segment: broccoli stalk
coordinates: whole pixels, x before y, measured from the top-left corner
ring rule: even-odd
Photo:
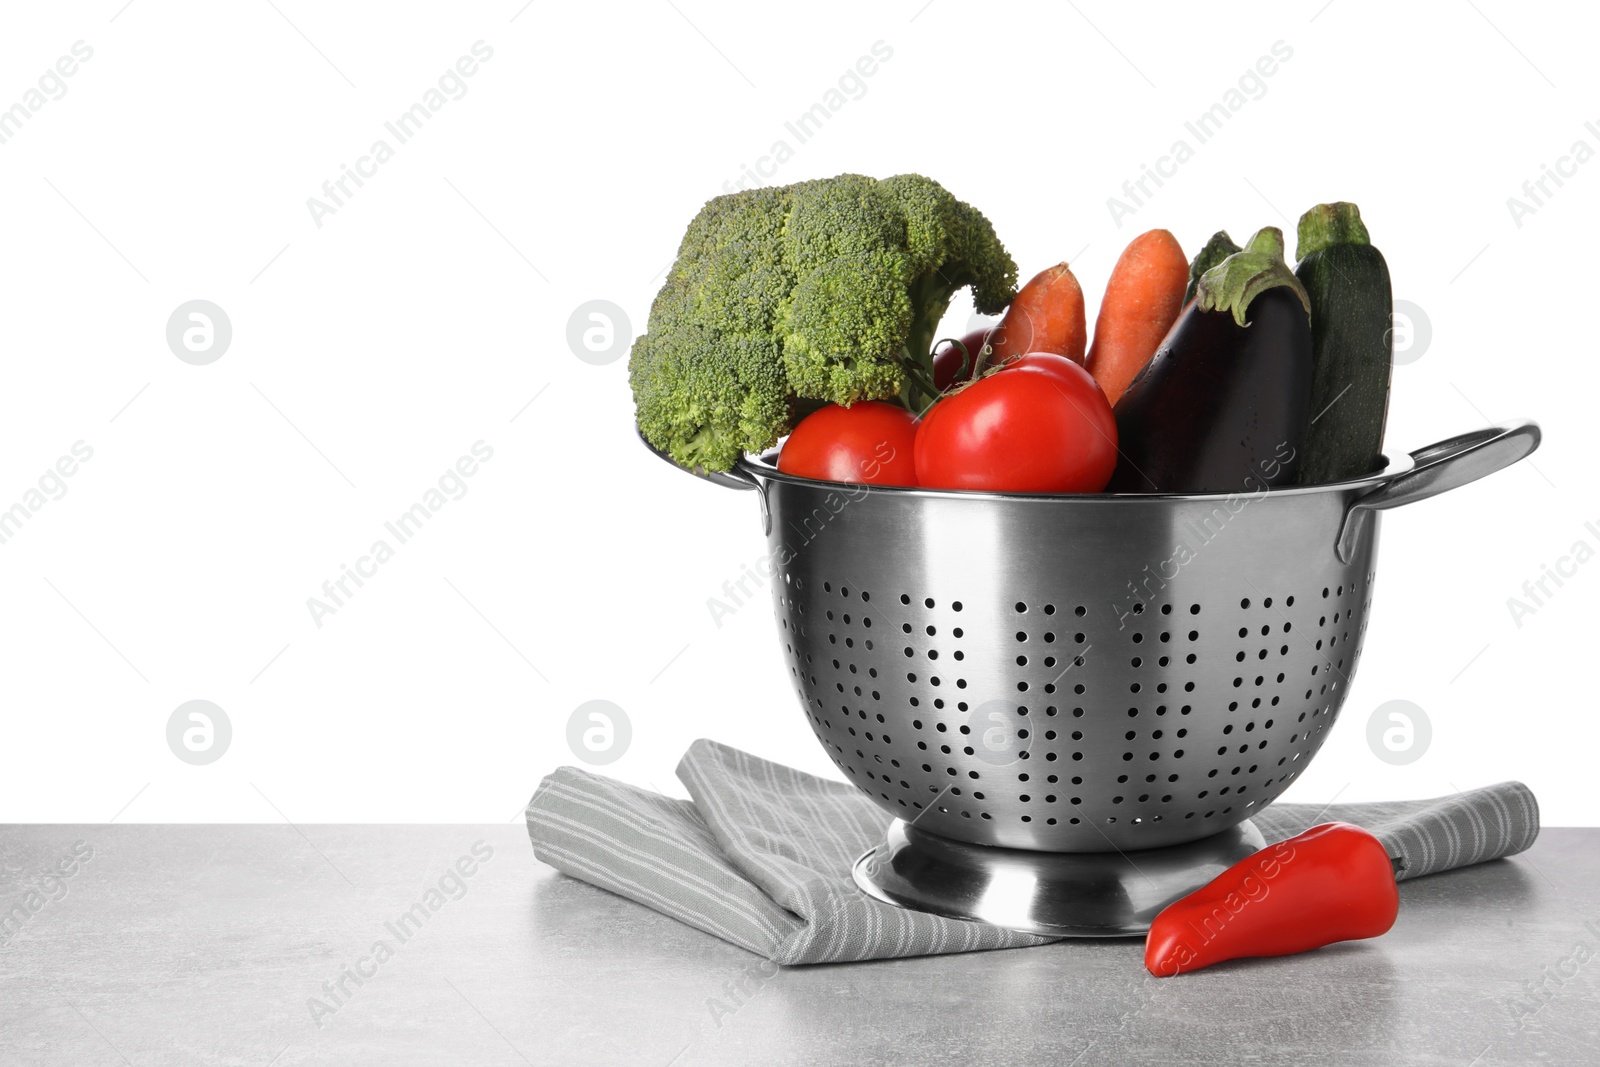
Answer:
[[[919,414],[934,401],[939,393],[933,383],[932,351],[939,325],[953,297],[954,289],[946,285],[939,274],[933,272],[912,285],[910,292],[913,305],[916,309],[905,345],[905,381],[897,397],[902,404],[912,411]]]
[[[1016,267],[985,217],[926,177],[905,175],[879,181],[856,174],[782,187],[750,190],[712,199],[692,221],[629,362],[638,426],[648,441],[686,468],[729,469],[742,452],[768,449],[808,410],[823,402],[850,404],[863,399],[894,399],[919,412],[933,399],[931,349],[938,326],[956,289],[971,285],[978,311],[995,314],[1016,294]]]

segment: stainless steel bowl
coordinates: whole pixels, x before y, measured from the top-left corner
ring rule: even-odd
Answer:
[[[1062,853],[1118,852],[1188,843],[1234,827],[1271,802],[1305,770],[1337,716],[1360,658],[1375,574],[1380,512],[1473,481],[1529,455],[1540,441],[1536,424],[1522,421],[1448,439],[1353,482],[1269,490],[1245,473],[1236,493],[1197,495],[1028,495],[873,487],[807,480],[779,472],[770,457],[747,457],[713,482],[759,493],[774,572],[774,599],[790,680],[814,732],[839,768],[886,810],[929,835],[979,845]]]

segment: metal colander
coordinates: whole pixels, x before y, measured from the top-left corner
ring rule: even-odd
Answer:
[[[1234,827],[1268,804],[1304,772],[1337,717],[1360,658],[1377,562],[1378,511],[1445,491],[1513,463],[1538,447],[1539,428],[1529,421],[1444,440],[1363,480],[1267,491],[1247,477],[1236,494],[1039,496],[873,487],[813,481],[780,473],[769,458],[747,458],[717,483],[759,490],[774,571],[774,599],[788,676],[815,734],[839,768],[885,810],[930,834],[974,844],[1053,852],[1126,851],[1185,843]]]

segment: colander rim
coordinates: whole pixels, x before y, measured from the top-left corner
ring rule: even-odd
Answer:
[[[1253,489],[1216,493],[1036,493],[873,485],[808,478],[780,471],[776,464],[780,446],[757,455],[743,453],[735,467],[751,478],[804,486],[837,486],[857,496],[864,494],[938,499],[943,498],[1006,501],[1042,501],[1099,506],[1185,502],[1222,502],[1241,495],[1258,495]],[[1380,454],[1383,465],[1369,474],[1353,479],[1307,486],[1288,486],[1267,489],[1268,497],[1303,496],[1368,488],[1409,472],[1417,465],[1412,455],[1403,452],[1396,460]]]

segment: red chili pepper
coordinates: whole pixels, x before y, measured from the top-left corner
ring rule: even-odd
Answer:
[[[1204,887],[1168,906],[1154,919],[1146,941],[1145,966],[1159,978],[1201,968],[1229,959],[1293,954],[1341,941],[1374,937],[1389,931],[1397,916],[1399,899],[1391,860],[1384,846],[1370,832],[1349,824],[1333,822],[1317,826],[1240,861]]]

